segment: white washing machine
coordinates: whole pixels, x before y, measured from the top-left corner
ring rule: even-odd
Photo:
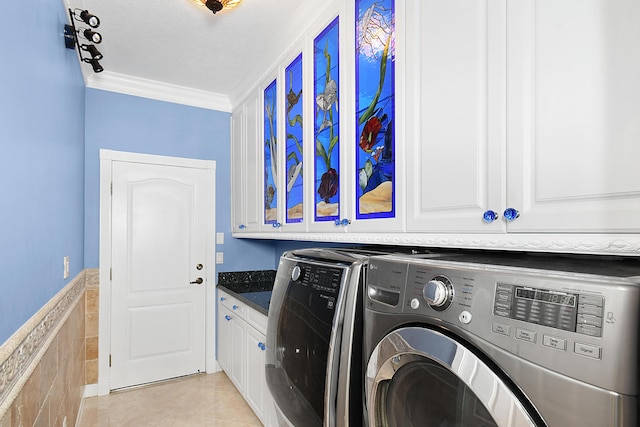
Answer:
[[[527,426],[634,427],[638,425],[638,361],[640,286],[640,260],[539,254],[506,254],[489,252],[432,257],[394,255],[370,258],[366,276],[364,303],[364,345],[366,409],[370,426],[498,427]]]

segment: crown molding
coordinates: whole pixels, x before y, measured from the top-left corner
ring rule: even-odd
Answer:
[[[232,112],[232,106],[228,96],[185,87],[126,75],[107,71],[98,74],[91,74],[86,76],[85,81],[87,87],[97,89],[157,100],[224,112]]]

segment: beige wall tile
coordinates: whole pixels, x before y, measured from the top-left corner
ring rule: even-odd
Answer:
[[[97,290],[89,302],[84,287],[84,277],[81,283],[70,289],[78,296],[76,305],[65,307],[69,311],[63,324],[58,326],[52,324],[56,332],[51,338],[49,346],[34,367],[30,376],[26,381],[8,411],[0,419],[0,427],[61,426],[65,416],[69,426],[75,425],[85,385],[85,341],[86,321],[85,310],[88,305],[97,310]],[[52,302],[43,308],[47,309],[55,307]],[[55,301],[66,301],[57,295]],[[27,367],[20,367],[22,372],[26,372]],[[39,343],[48,342],[48,338]],[[27,330],[27,335],[34,332]]]
[[[29,400],[28,394],[21,392],[12,404],[12,426],[33,426],[41,408],[40,402],[33,402]]]
[[[86,356],[85,354],[86,360],[91,360],[98,359],[98,336],[94,337],[86,338],[86,346],[85,350],[86,354]]]
[[[38,364],[20,392],[22,401],[25,402],[26,407],[31,407],[34,412],[32,418],[33,420],[38,413],[42,400],[46,394],[42,392],[41,365]]]
[[[98,314],[99,291],[98,289],[86,289],[86,314]]]
[[[85,337],[98,337],[98,328],[99,322],[98,324],[99,316],[98,313],[88,314],[86,316]]]
[[[0,427],[11,427],[11,407],[1,419],[0,417]]]
[[[54,338],[49,349],[45,353],[40,362],[41,372],[41,390],[43,397],[48,394],[58,370],[58,340]]]
[[[51,420],[55,420],[58,414],[60,413],[64,406],[64,401],[66,394],[65,379],[62,375],[58,375],[55,380],[51,388],[50,392],[48,396],[49,400],[50,412],[50,416]]]
[[[86,362],[85,367],[86,367],[85,372],[85,378],[86,384],[97,384],[98,380],[98,359],[92,360]]]
[[[50,400],[46,399],[38,416],[32,424],[24,424],[27,426],[33,425],[33,427],[51,427],[50,418],[50,406],[49,401]]]

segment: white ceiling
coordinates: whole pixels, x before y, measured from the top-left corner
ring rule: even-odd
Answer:
[[[97,47],[105,57],[100,62],[105,71],[99,74],[94,73],[89,65],[83,63],[83,73],[89,87],[109,87],[109,81],[127,81],[126,86],[149,86],[151,92],[157,91],[158,84],[184,92],[187,98],[212,97],[232,105],[266,70],[257,69],[254,63],[263,64],[266,56],[284,52],[294,40],[306,27],[306,22],[331,2],[323,0],[244,0],[236,9],[215,13],[192,0],[65,0],[67,7],[86,9],[100,18],[101,23],[97,31],[102,34],[103,40]],[[84,23],[75,21],[78,27],[84,27]],[[189,96],[194,92],[199,96]]]

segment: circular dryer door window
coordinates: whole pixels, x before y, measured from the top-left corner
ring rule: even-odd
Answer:
[[[373,352],[367,367],[366,395],[370,426],[471,427],[533,427],[537,426],[520,399],[501,379],[494,371],[471,351],[453,339],[436,331],[418,327],[409,327],[393,331],[380,341]]]

